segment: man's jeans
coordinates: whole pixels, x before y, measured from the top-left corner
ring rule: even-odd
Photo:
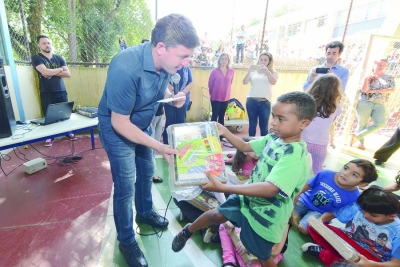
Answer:
[[[142,217],[146,217],[150,215],[152,208],[152,197],[151,193],[152,181],[152,177],[154,173],[153,152],[151,148],[133,143],[120,136],[99,131],[99,135],[103,147],[107,153],[110,163],[112,177],[114,184],[113,206],[114,214],[114,219],[118,235],[117,238],[124,246],[135,242],[133,226],[133,214],[132,199],[135,191],[135,206],[137,214]]]
[[[358,121],[357,137],[361,143],[364,143],[364,137],[382,128],[386,125],[386,112],[384,104],[375,103],[368,101],[363,100],[359,100],[356,108]],[[370,118],[371,118],[374,124],[367,126]]]
[[[241,56],[241,60],[240,63],[243,63],[244,52],[244,48],[245,44],[237,44],[236,47],[236,63],[239,63],[239,52]]]
[[[268,134],[268,126],[271,109],[271,105],[269,101],[258,101],[250,97],[247,97],[246,104],[246,109],[248,114],[249,120],[249,136],[255,136],[256,134],[256,128],[259,121],[260,129],[260,136],[264,136]]]

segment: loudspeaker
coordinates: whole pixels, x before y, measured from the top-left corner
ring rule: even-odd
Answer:
[[[9,90],[5,74],[3,58],[0,58],[0,126],[1,124],[0,131],[0,138],[4,138],[12,136],[16,128],[16,123],[15,119]]]

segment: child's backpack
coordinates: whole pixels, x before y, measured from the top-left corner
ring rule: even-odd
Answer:
[[[245,110],[243,106],[240,102],[240,101],[235,98],[231,98],[228,102],[228,105],[226,111],[226,115],[229,120],[238,119],[244,119],[245,115]]]

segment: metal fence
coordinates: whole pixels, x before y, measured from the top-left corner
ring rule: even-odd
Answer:
[[[83,1],[69,0],[38,0],[34,1],[20,0],[5,0],[5,5],[9,31],[11,39],[14,57],[17,62],[29,62],[31,55],[39,52],[36,41],[36,37],[41,34],[49,36],[53,43],[55,53],[61,55],[71,64],[81,64],[85,66],[95,65],[100,66],[107,65],[115,54],[121,49],[140,43],[142,39],[149,39],[154,23],[145,0],[126,1],[122,0],[87,0]],[[120,45],[119,41],[122,36],[125,42]]]

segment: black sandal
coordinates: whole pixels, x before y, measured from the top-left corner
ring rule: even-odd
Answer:
[[[159,183],[163,182],[163,179],[161,177],[157,176],[153,176],[152,181],[155,183]]]

